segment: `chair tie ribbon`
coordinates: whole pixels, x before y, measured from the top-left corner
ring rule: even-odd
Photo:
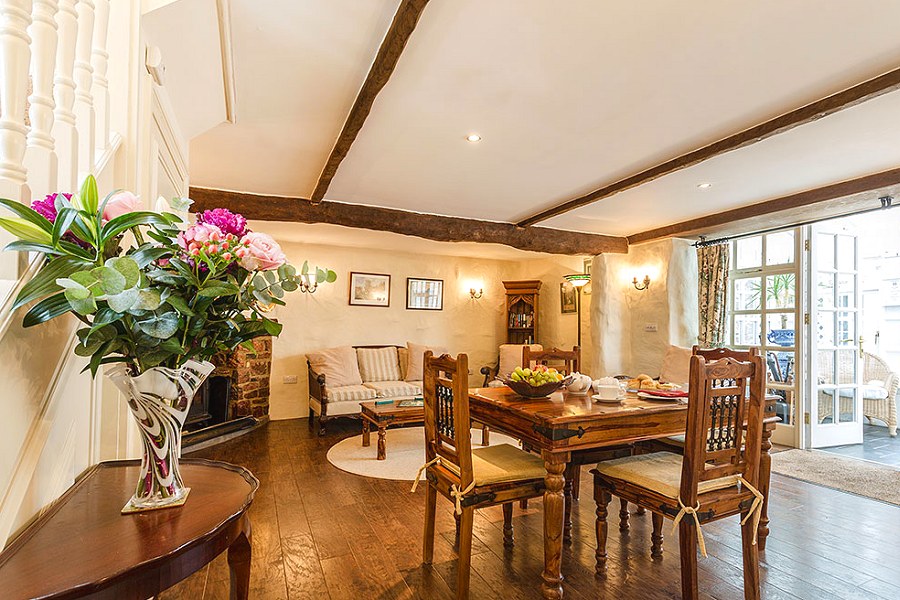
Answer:
[[[754,499],[748,512],[741,521],[741,525],[744,525],[748,519],[753,519],[753,537],[752,544],[756,546],[758,535],[758,527],[761,516],[762,508],[764,497],[762,493],[741,476],[737,479],[742,485],[754,495]],[[701,554],[705,559],[708,555],[698,513],[697,512],[700,508],[699,500],[695,507],[686,506],[679,497],[680,510],[673,522],[673,534],[685,515],[690,515],[693,519],[697,530],[698,538],[698,543]]]
[[[430,466],[441,463],[441,456],[437,456],[420,467],[417,473],[413,484],[410,491],[414,493],[421,478],[426,469]]]
[[[465,496],[474,489],[475,485],[474,479],[464,490],[461,490],[457,484],[451,484],[450,495],[455,499],[455,511],[457,515],[462,515],[462,510],[461,501]]]
[[[457,515],[462,514],[462,509],[461,502],[466,495],[474,489],[475,485],[474,479],[465,489],[461,490],[457,484],[452,484],[450,490],[450,494],[453,498],[455,502],[455,511]],[[435,464],[441,464],[441,456],[434,456],[436,457],[421,466],[418,471],[411,489],[411,493],[415,492],[418,484],[427,468]]]

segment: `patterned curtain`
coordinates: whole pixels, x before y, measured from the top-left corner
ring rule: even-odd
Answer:
[[[699,280],[699,329],[698,342],[701,347],[707,348],[720,347],[725,344],[728,279],[730,258],[730,244],[724,243],[697,248]]]

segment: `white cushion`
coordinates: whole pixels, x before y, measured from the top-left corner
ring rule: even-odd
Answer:
[[[884,387],[871,385],[863,385],[861,388],[863,400],[882,400],[888,398],[888,391]],[[841,388],[839,394],[841,398],[852,398],[854,397],[852,388]],[[820,389],[820,392],[830,396],[834,395],[834,389]]]
[[[411,342],[407,342],[408,352],[408,362],[404,379],[407,381],[420,381],[424,379],[424,355],[426,351],[431,350],[435,356],[441,356],[447,352],[446,348],[442,346],[427,346]]]
[[[356,401],[362,401],[375,399],[377,395],[376,390],[364,385],[349,385],[347,386],[340,386],[334,387],[326,386],[326,398],[330,405],[333,402]]]
[[[401,380],[397,348],[393,346],[378,348],[357,348],[357,354],[360,373],[364,382],[392,381]]]
[[[506,380],[516,367],[522,366],[523,350],[526,345],[518,344],[502,344],[499,348],[499,362],[498,377]],[[529,346],[532,351],[539,351],[543,350],[542,344],[531,344]]]
[[[637,455],[600,462],[597,466],[597,471],[610,478],[622,480],[656,492],[669,498],[678,499],[680,492],[682,465],[682,456],[667,452],[657,452],[649,454]],[[735,475],[699,482],[698,494],[726,488],[736,485],[739,476]]]
[[[379,398],[390,398],[419,395],[422,393],[421,386],[417,386],[410,382],[398,381],[381,381],[377,382],[365,382],[363,385],[376,393]]]
[[[659,380],[662,382],[680,383],[689,383],[690,361],[692,354],[692,349],[671,345],[668,347],[661,367]]]
[[[362,381],[357,361],[357,355],[351,345],[331,348],[307,354],[311,368],[317,373],[325,376],[327,388],[354,385],[361,385]]]

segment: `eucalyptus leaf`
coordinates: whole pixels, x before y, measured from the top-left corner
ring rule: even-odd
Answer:
[[[105,266],[114,270],[121,274],[124,279],[123,289],[130,288],[138,284],[140,276],[140,267],[136,261],[129,257],[116,257],[108,259],[105,263]]]
[[[65,296],[74,311],[79,314],[86,315],[91,314],[97,310],[97,305],[94,297],[89,294],[85,297],[83,293],[88,291],[71,288],[65,290]]]
[[[128,310],[131,311],[136,311],[155,310],[161,305],[161,295],[158,289],[147,289],[145,290],[139,290],[137,299]]]
[[[173,311],[169,312],[154,311],[140,317],[135,318],[135,322],[142,332],[152,337],[160,339],[166,339],[172,337],[178,329],[179,319],[177,313]]]
[[[107,296],[106,299],[110,309],[118,313],[125,313],[133,306],[138,299],[140,291],[138,288],[129,288],[117,294]]]
[[[295,291],[299,288],[298,284],[291,279],[287,279],[281,282],[281,286],[283,290],[287,292],[291,292]]]
[[[331,269],[327,270],[326,279],[326,283],[334,283],[337,279],[337,273]]]
[[[283,298],[284,294],[284,291],[281,286],[277,284],[274,284],[269,287],[270,294],[276,298]]]
[[[264,274],[265,279],[268,284],[273,284],[277,281],[276,275],[274,272],[270,271],[265,271]]]

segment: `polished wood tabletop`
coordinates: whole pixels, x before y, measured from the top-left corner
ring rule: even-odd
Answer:
[[[470,414],[472,419],[504,432],[541,452],[546,471],[543,505],[545,562],[542,577],[541,593],[543,598],[557,600],[563,598],[562,551],[564,528],[566,469],[574,453],[651,440],[685,433],[687,417],[687,404],[673,400],[646,400],[629,393],[620,403],[607,403],[594,400],[590,395],[573,395],[561,390],[545,398],[533,399],[522,397],[506,386],[494,388],[473,388],[469,390]],[[775,397],[767,397],[766,419],[760,467],[760,490],[765,496],[759,531],[759,549],[764,550],[768,527],[767,507],[771,460],[768,451],[771,446],[769,439],[778,419],[774,415]]]
[[[14,539],[0,555],[0,598],[11,600],[30,598],[88,598],[146,599],[187,577],[227,549],[232,578],[232,598],[246,598],[249,590],[250,556],[250,525],[247,512],[259,483],[248,470],[230,464],[196,459],[183,459],[180,472],[191,492],[184,506],[123,515],[120,511],[132,493],[139,474],[139,461],[114,461],[100,463],[89,470],[39,518]]]

